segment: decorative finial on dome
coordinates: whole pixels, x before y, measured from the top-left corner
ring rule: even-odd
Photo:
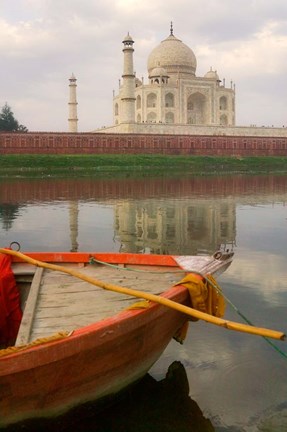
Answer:
[[[170,28],[170,35],[173,36],[173,23],[171,20],[171,22],[170,25],[171,23]]]

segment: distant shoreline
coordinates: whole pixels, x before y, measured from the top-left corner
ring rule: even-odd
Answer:
[[[0,155],[0,177],[47,177],[63,175],[76,176],[95,176],[107,174],[111,175],[130,174],[142,176],[155,175],[205,175],[228,174],[266,174],[270,173],[287,174],[287,157],[275,157],[271,156],[261,157],[246,157],[190,156],[144,155],[101,155],[25,155]]]

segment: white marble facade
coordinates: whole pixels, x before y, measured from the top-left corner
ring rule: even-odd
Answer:
[[[135,76],[133,64],[134,42],[129,34],[123,39],[124,66],[118,94],[113,97],[113,111],[114,125],[150,124],[160,124],[162,128],[172,125],[235,126],[235,85],[231,82],[229,87],[225,87],[225,82],[220,80],[217,71],[211,69],[202,77],[196,77],[197,60],[192,50],[173,34],[173,29],[171,25],[170,35],[151,51],[147,61],[148,79],[147,83]]]

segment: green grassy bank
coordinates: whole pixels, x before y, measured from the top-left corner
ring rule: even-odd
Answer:
[[[94,175],[101,173],[135,173],[143,175],[158,174],[170,174],[174,173],[189,174],[202,174],[259,173],[287,173],[287,157],[249,157],[245,158],[231,157],[189,156],[142,155],[0,155],[0,177],[18,176],[75,175],[79,176]]]

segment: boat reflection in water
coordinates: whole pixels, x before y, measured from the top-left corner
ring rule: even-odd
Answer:
[[[209,419],[205,418],[197,403],[189,397],[189,386],[186,372],[184,366],[179,361],[175,361],[169,367],[165,379],[157,381],[148,374],[138,383],[120,394],[114,400],[106,400],[102,403],[88,403],[74,409],[68,413],[54,419],[36,419],[23,422],[6,428],[5,432],[37,432],[41,431],[54,432],[78,431],[115,432],[150,432],[155,431],[176,432],[211,432],[216,431]]]

